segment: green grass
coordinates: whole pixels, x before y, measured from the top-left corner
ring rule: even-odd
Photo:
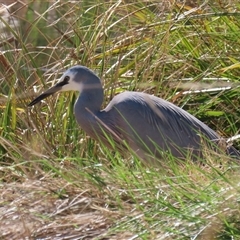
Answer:
[[[0,21],[4,33],[0,37],[0,163],[0,226],[1,238],[20,237],[44,238],[67,237],[71,239],[83,238],[104,239],[173,239],[240,239],[239,166],[223,156],[207,152],[203,164],[189,161],[181,162],[168,155],[159,167],[143,165],[134,155],[121,156],[119,152],[111,150],[89,138],[78,126],[73,115],[73,106],[78,93],[66,93],[52,96],[31,109],[26,106],[37,94],[55,83],[65,69],[76,64],[82,64],[94,70],[103,79],[105,94],[104,106],[117,94],[126,90],[143,91],[168,100],[183,108],[204,122],[225,137],[230,137],[239,133],[240,123],[239,71],[240,17],[240,5],[237,0],[229,1],[223,5],[218,2],[205,4],[199,10],[187,5],[144,1],[130,2],[111,1],[51,2],[28,2],[21,13],[13,12],[6,19],[2,11]],[[207,88],[213,91],[191,93],[187,90],[203,90]],[[14,16],[18,19],[20,27],[10,23]],[[230,85],[231,89],[213,89]],[[239,140],[233,143],[239,150]]]

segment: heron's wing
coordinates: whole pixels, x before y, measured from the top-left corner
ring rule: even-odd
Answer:
[[[202,143],[210,144],[214,143],[213,147],[216,148],[220,137],[217,133],[202,122],[187,112],[171,103],[164,100],[144,93],[128,92],[124,92],[124,93],[117,95],[104,110],[107,116],[111,115],[111,120],[107,121],[113,130],[117,132],[122,138],[134,144],[141,150],[146,151],[146,148],[150,148],[151,152],[155,152],[156,146],[163,150],[171,149],[171,151],[175,153],[175,156],[184,156],[177,150],[188,149],[193,149],[197,155],[198,154]]]
[[[137,94],[131,96],[131,99],[127,102],[129,103],[122,106],[120,111],[124,113],[128,111],[127,118],[132,122],[130,123],[136,125],[141,124],[142,129],[147,128],[147,130],[151,130],[158,131],[165,133],[165,136],[169,136],[174,135],[173,137],[183,141],[187,138],[190,138],[198,134],[202,134],[210,139],[219,138],[218,134],[202,122],[184,110],[169,102],[159,98],[146,94]]]
[[[188,148],[198,149],[201,142],[200,135],[208,141],[219,137],[216,132],[215,132],[193,116],[182,109],[164,100],[147,94],[139,93],[131,93],[127,94],[124,94],[113,101],[106,109],[109,110],[113,107],[119,112],[116,126],[123,129],[123,136],[126,132],[125,138],[129,137],[132,141],[136,143],[140,149],[150,148],[151,152],[155,152],[155,146],[156,146],[164,150],[170,149],[178,155],[178,147],[180,150]]]
[[[171,103],[161,99],[148,95],[144,95],[144,101],[141,103],[142,115],[147,122],[153,126],[156,130],[160,128],[170,135],[172,134],[180,140],[178,141],[183,141],[188,138],[195,137],[196,135],[204,137],[205,136],[210,139],[214,139],[219,138],[218,134],[202,122],[187,112]]]
[[[107,112],[103,110],[95,115],[96,114],[92,114],[94,120],[92,124],[93,128],[92,132],[89,132],[89,135],[96,139],[98,141],[104,143],[104,145],[112,149],[116,149],[122,152],[122,151],[126,149],[126,145],[124,143],[124,138],[121,131],[115,126],[117,126],[117,122],[114,116],[115,116],[113,111],[109,111]]]

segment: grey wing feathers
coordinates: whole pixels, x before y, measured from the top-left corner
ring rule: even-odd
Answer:
[[[169,131],[169,135],[172,131],[179,139],[184,141],[188,136],[192,138],[192,135],[201,134],[201,133],[207,135],[208,138],[213,139],[220,137],[215,132],[197,119],[182,109],[162,99],[157,98],[153,96],[143,95],[143,97],[140,105],[142,106],[139,112],[148,122],[151,126],[159,130],[159,128],[165,128],[162,130]]]
[[[181,151],[181,149],[190,149],[199,152],[202,138],[208,145],[211,140],[211,142],[216,143],[220,138],[216,132],[187,112],[171,103],[159,98],[147,94],[134,92],[124,92],[124,93],[117,95],[111,102],[104,111],[113,113],[115,126],[113,126],[113,129],[119,129],[123,138],[136,143],[139,149],[144,149],[144,145],[151,149],[153,153],[156,146],[157,146],[164,151],[168,149],[175,152],[175,155],[181,156],[177,148]],[[142,142],[138,140],[142,138]],[[214,148],[216,148],[216,144],[214,144]],[[121,129],[125,130],[121,132]]]

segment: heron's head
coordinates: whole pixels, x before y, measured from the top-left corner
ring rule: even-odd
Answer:
[[[77,91],[81,93],[84,89],[92,89],[101,88],[101,82],[99,78],[95,75],[96,74],[86,67],[79,65],[78,65],[68,69],[62,76],[57,84],[54,85],[54,86],[47,90],[32,101],[28,106],[32,106],[51,95],[52,95],[57,92],[68,91]]]

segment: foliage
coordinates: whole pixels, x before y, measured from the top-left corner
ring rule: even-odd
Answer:
[[[0,18],[2,33],[0,39],[0,90],[0,162],[1,184],[7,182],[6,190],[13,188],[18,181],[31,189],[27,179],[47,183],[49,190],[54,189],[54,193],[40,189],[32,200],[37,202],[43,194],[45,200],[66,198],[72,201],[81,195],[93,202],[85,205],[76,203],[80,212],[99,214],[104,218],[104,233],[100,231],[94,235],[100,238],[109,237],[120,233],[130,237],[144,239],[237,239],[240,235],[239,216],[239,198],[238,167],[223,157],[208,153],[206,165],[177,162],[169,156],[160,168],[143,166],[134,156],[123,157],[117,152],[112,151],[90,139],[77,125],[73,113],[73,105],[77,97],[75,93],[56,95],[33,108],[27,108],[27,104],[43,89],[54,84],[65,69],[76,64],[85,65],[97,72],[104,84],[106,105],[114,95],[126,90],[144,91],[166,99],[187,110],[225,137],[229,137],[238,134],[240,126],[239,62],[240,6],[237,0],[229,1],[223,4],[219,1],[199,3],[194,6],[173,1],[79,1],[33,1],[21,6],[21,11],[7,11],[4,7],[0,12]],[[53,218],[51,209],[46,213],[40,209],[34,209],[47,223],[58,219],[62,212],[56,212]],[[36,225],[29,228],[32,236],[44,236],[44,230],[38,232]],[[69,204],[65,216],[75,213]],[[10,200],[3,198],[4,206],[8,207]],[[0,218],[4,222],[7,218],[4,211]],[[69,236],[73,225],[82,223],[74,222],[69,228]]]

